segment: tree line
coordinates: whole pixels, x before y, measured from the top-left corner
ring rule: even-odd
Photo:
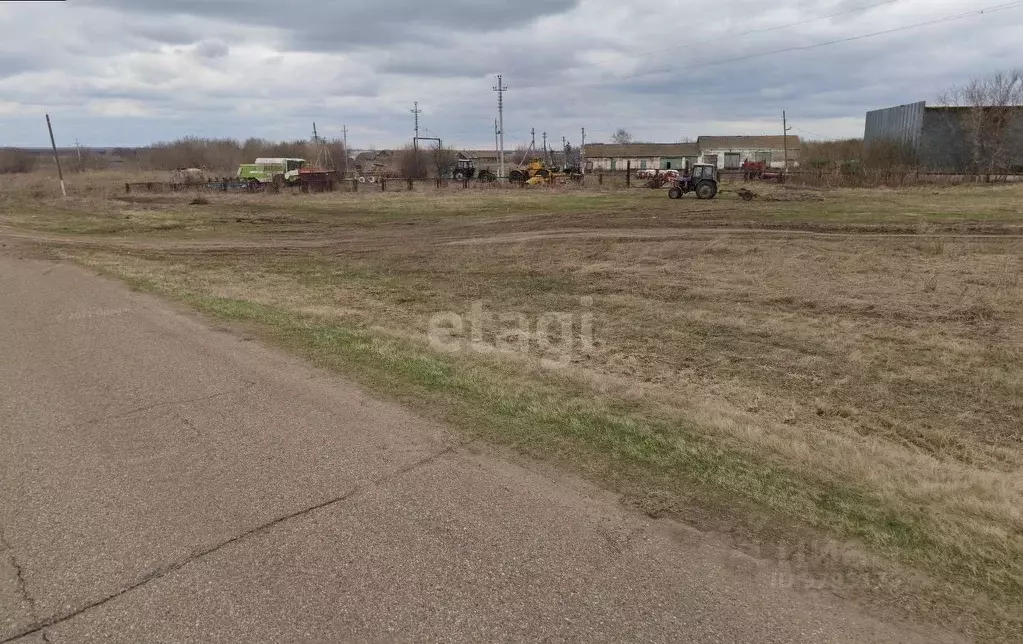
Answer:
[[[343,141],[338,139],[325,139],[318,142],[303,140],[277,142],[259,138],[251,138],[244,140],[186,137],[174,141],[160,142],[141,148],[117,148],[110,151],[126,169],[149,171],[170,171],[186,168],[199,168],[212,175],[235,175],[240,164],[249,163],[260,157],[285,157],[304,158],[311,162],[318,162],[334,170],[347,170],[347,156]],[[0,153],[0,173],[17,173],[30,172],[41,164],[51,163],[49,155],[15,148],[1,148]],[[63,152],[62,163],[68,171],[108,168],[109,160],[89,149],[79,151]]]

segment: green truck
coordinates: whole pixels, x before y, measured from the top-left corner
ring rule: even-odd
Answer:
[[[238,179],[246,182],[255,187],[265,183],[271,183],[278,187],[298,183],[300,172],[307,162],[303,159],[295,158],[257,158],[254,163],[240,165],[238,171]]]

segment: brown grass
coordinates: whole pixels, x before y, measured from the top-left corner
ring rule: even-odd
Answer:
[[[785,531],[808,528],[933,577],[920,588],[907,583],[908,571],[883,593],[984,637],[1004,635],[1020,625],[1023,573],[1023,191],[1014,186],[943,189],[805,191],[775,187],[760,189],[772,199],[745,203],[727,192],[715,201],[670,201],[659,191],[437,191],[427,194],[211,195],[209,205],[190,206],[186,195],[125,199],[97,188],[65,206],[24,183],[8,200],[0,224],[25,232],[60,255],[108,271],[218,314],[279,329],[284,342],[324,359],[332,349],[302,335],[312,327],[368,334],[391,366],[390,381],[346,350],[344,368],[375,386],[458,421],[495,427],[492,439],[569,464],[636,499],[685,516],[767,516]],[[595,346],[576,348],[566,369],[543,369],[534,353],[435,355],[424,335],[432,315],[445,310],[465,314],[477,300],[494,312],[520,312],[533,320],[550,311],[594,314]],[[455,384],[402,370],[418,361],[493,384],[496,392],[480,393]],[[611,444],[584,434],[607,426],[591,419],[601,409],[625,423]],[[686,472],[672,463],[695,442],[712,446]],[[512,427],[545,425],[551,413],[561,419],[543,436]],[[747,489],[748,469],[762,468],[763,489]],[[508,402],[504,388],[533,402]]]

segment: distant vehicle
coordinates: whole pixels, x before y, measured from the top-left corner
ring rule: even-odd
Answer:
[[[648,179],[658,177],[665,177],[672,181],[679,176],[679,171],[674,169],[644,169],[636,171],[636,177],[642,179]]]
[[[698,199],[713,199],[718,191],[717,167],[710,164],[694,164],[690,173],[680,175],[673,186],[669,189],[668,196],[672,199],[679,199],[688,192],[695,192]]]
[[[305,166],[306,160],[298,158],[257,158],[253,164],[243,164],[239,166],[238,175],[239,180],[248,182],[251,186],[256,187],[262,184],[271,183],[279,188],[285,185],[294,184],[299,181],[301,171]]]
[[[452,174],[452,178],[458,181],[462,181],[476,177],[481,181],[486,182],[492,182],[496,180],[496,175],[487,169],[482,169],[477,173],[474,159],[458,159],[454,170]]]
[[[747,159],[743,161],[741,168],[744,180],[749,180],[762,179],[767,171],[767,163],[763,161],[751,161]]]

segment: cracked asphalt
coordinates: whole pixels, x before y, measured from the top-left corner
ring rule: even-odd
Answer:
[[[18,258],[0,253],[0,644],[27,642],[479,641],[920,642],[960,641],[946,632],[881,618],[836,596],[778,586],[775,564],[749,557],[683,525],[634,514],[606,494],[570,477],[503,460],[391,402],[381,401],[348,381],[204,322],[190,313],[73,266]]]

